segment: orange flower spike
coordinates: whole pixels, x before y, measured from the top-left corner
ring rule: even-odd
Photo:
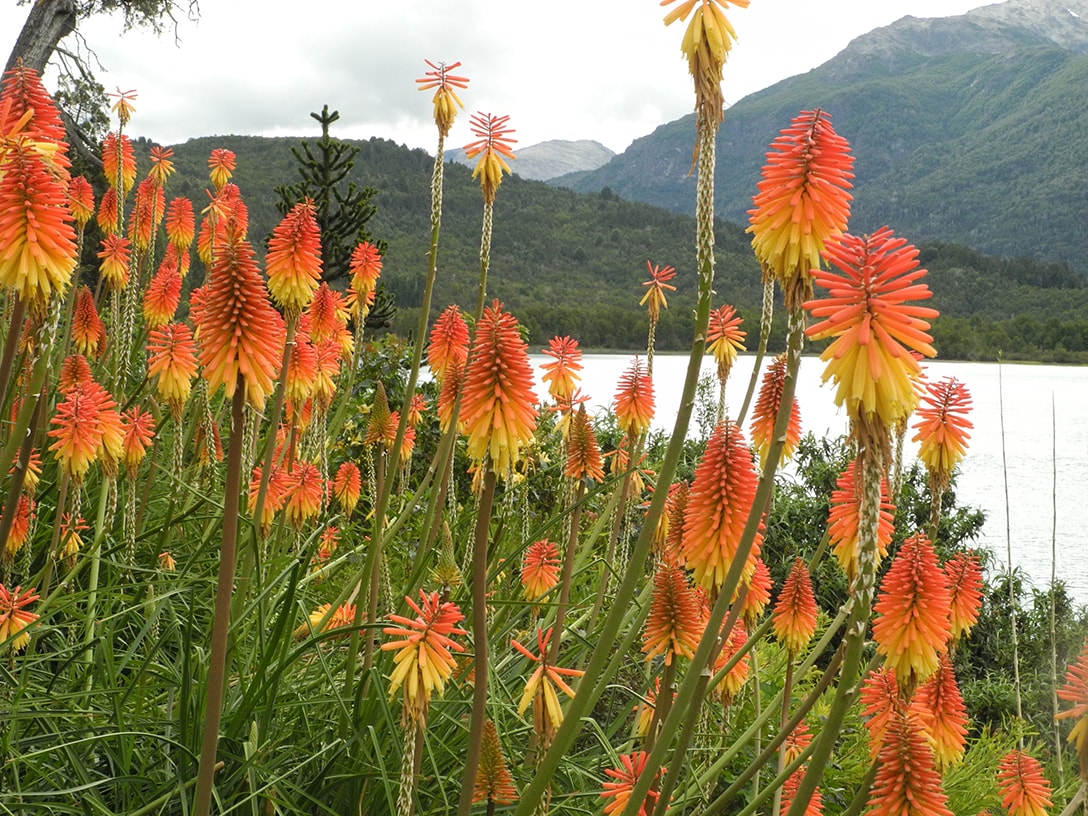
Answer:
[[[770,600],[773,581],[768,567],[762,558],[757,557],[752,575],[747,585],[748,590],[742,605],[741,615],[746,625],[753,627],[757,623]]]
[[[786,354],[782,353],[773,360],[764,375],[760,391],[752,411],[751,428],[752,445],[757,449],[761,462],[766,460],[774,437],[774,430],[785,384],[787,369]],[[779,465],[790,459],[801,437],[801,419],[798,401],[794,398],[789,409],[790,413],[785,438],[785,442],[780,455]]]
[[[553,361],[542,364],[542,381],[548,384],[549,395],[557,399],[564,398],[569,399],[574,392],[581,378],[578,372],[582,370],[582,353],[577,341],[568,336],[551,338],[547,348],[543,349],[543,353],[553,358]]]
[[[947,805],[941,782],[923,725],[915,713],[908,711],[897,711],[891,719],[876,761],[877,772],[869,797],[869,814],[877,816],[953,816]]]
[[[311,198],[294,205],[273,230],[269,240],[266,264],[268,287],[274,301],[289,316],[297,316],[311,302],[321,277],[321,239],[316,217],[316,208]]]
[[[137,469],[154,439],[155,431],[154,417],[151,413],[141,410],[139,406],[135,406],[121,414],[122,426],[124,430],[122,457],[129,478],[135,478]]]
[[[128,124],[135,109],[133,103],[137,96],[137,92],[134,88],[123,92],[118,86],[115,92],[109,92],[108,96],[117,98],[111,109],[118,117],[119,122],[122,127]]]
[[[1030,754],[1014,749],[1002,759],[998,766],[997,781],[1003,805],[1009,816],[1047,816],[1052,803],[1050,783],[1044,774],[1043,765]]]
[[[186,324],[173,323],[151,331],[147,348],[149,355],[147,375],[157,377],[157,391],[160,397],[169,403],[175,419],[180,417],[181,410],[191,391],[191,383],[198,370],[196,347],[192,331]]]
[[[328,615],[331,605],[327,603],[318,606],[308,615],[308,620],[293,632],[295,639],[301,639],[307,637],[311,632],[315,633],[330,632],[337,629],[347,628],[353,626],[356,610],[356,605],[349,603],[344,603],[335,609],[322,626],[322,620]]]
[[[561,561],[558,545],[547,540],[540,540],[530,545],[523,556],[520,575],[526,600],[533,602],[545,595],[558,584]]]
[[[885,735],[894,715],[903,707],[895,670],[887,667],[873,672],[863,682],[860,694],[862,713],[866,720],[866,727],[869,733],[869,742],[871,758],[876,758],[884,741]]]
[[[181,250],[187,250],[191,245],[195,236],[195,227],[194,212],[192,202],[187,198],[179,197],[171,200],[166,209],[165,220],[165,229],[169,243]]]
[[[295,406],[300,407],[313,396],[317,377],[317,352],[313,345],[305,335],[299,332],[295,339],[295,347],[290,359],[285,380],[285,393],[289,402]]]
[[[432,694],[436,691],[441,695],[457,664],[449,650],[464,651],[464,646],[452,640],[452,635],[466,636],[467,632],[454,626],[465,618],[455,604],[441,601],[438,592],[428,594],[420,589],[421,606],[407,596],[405,600],[416,614],[414,620],[397,614],[388,617],[400,627],[384,627],[384,634],[401,639],[381,644],[382,651],[395,650],[394,667],[390,680],[390,698],[403,686],[404,704],[410,718],[418,722],[418,716],[424,716]]]
[[[520,457],[522,447],[531,440],[536,424],[536,396],[533,390],[533,372],[528,357],[526,344],[519,335],[516,318],[502,310],[501,304],[496,300],[486,308],[477,326],[473,350],[464,376],[462,411],[465,432],[468,437],[468,456],[476,464],[486,463],[497,473],[508,473]]]
[[[95,307],[93,294],[87,286],[81,286],[77,292],[71,323],[71,332],[72,344],[79,353],[88,357],[98,358],[105,349],[105,329]]]
[[[561,677],[580,677],[584,675],[583,671],[552,666],[547,663],[548,645],[553,631],[550,627],[546,632],[537,629],[538,655],[533,654],[514,639],[511,646],[538,666],[527,682],[518,707],[518,714],[522,715],[532,702],[534,725],[537,734],[553,734],[562,722],[563,716],[556,689],[563,691],[568,697],[574,697],[574,691]]]
[[[154,181],[149,177],[142,180],[137,187],[132,217],[129,223],[129,237],[136,250],[145,251],[150,247],[153,233],[158,227],[162,220],[164,211],[164,200],[162,188],[155,185]]]
[[[877,616],[872,626],[878,653],[885,655],[885,664],[896,669],[900,682],[911,688],[915,682],[924,681],[936,671],[940,655],[944,653],[951,634],[950,599],[946,577],[940,568],[932,543],[923,534],[916,534],[904,542],[881,583],[880,594],[873,606]]]
[[[792,568],[782,588],[772,616],[775,637],[785,646],[792,656],[797,656],[805,647],[815,634],[817,623],[817,608],[810,575],[805,562],[800,558],[796,558]]]
[[[856,461],[852,461],[836,482],[837,488],[831,493],[828,523],[828,535],[834,554],[847,575],[852,580],[857,570],[857,542],[861,496],[856,483]],[[887,481],[881,480],[881,508],[879,516],[877,541],[878,553],[882,559],[886,554],[893,534],[895,507],[887,500]]]
[[[47,435],[57,440],[48,448],[54,451],[63,469],[74,482],[80,484],[92,464],[98,460],[104,432],[100,417],[102,409],[98,393],[91,386],[96,385],[92,381],[73,386],[56,406],[56,413],[50,423],[55,426]]]
[[[100,263],[99,272],[109,291],[115,291],[123,289],[127,286],[129,279],[129,269],[131,254],[131,244],[128,238],[116,233],[110,233],[102,240],[102,249],[97,253]]]
[[[416,393],[411,400],[408,413],[407,423],[408,427],[413,428],[417,427],[421,421],[427,409],[427,404],[425,396],[420,393]]]
[[[781,813],[787,813],[791,807],[806,770],[802,767],[797,769],[784,783],[782,788]],[[818,787],[813,792],[810,799],[803,812],[803,816],[821,816],[824,812],[822,804],[822,795]]]
[[[159,146],[153,146],[150,151],[151,168],[148,175],[157,186],[161,188],[165,186],[167,180],[175,171],[173,164],[173,149]]]
[[[7,644],[15,654],[23,650],[29,642],[29,633],[27,629],[39,618],[38,614],[28,611],[27,607],[40,597],[33,588],[23,591],[20,585],[11,590],[0,583],[0,646]]]
[[[494,722],[490,720],[485,720],[481,737],[481,753],[474,785],[473,803],[484,802],[499,804],[510,804],[516,800],[517,793],[503,754]]]
[[[977,622],[982,600],[982,577],[981,564],[977,554],[972,551],[957,553],[944,564],[944,571],[947,578],[950,592],[951,626],[951,637],[954,642],[966,636]]]
[[[10,562],[26,543],[30,528],[35,503],[24,493],[20,493],[17,502],[16,509],[8,535],[3,548],[1,561]]]
[[[432,326],[428,348],[428,366],[437,381],[441,384],[452,367],[459,369],[467,362],[469,342],[469,333],[467,324],[458,306],[450,305],[440,315]]]
[[[507,126],[509,116],[494,116],[489,113],[476,112],[470,119],[471,128],[477,140],[464,146],[466,160],[479,156],[472,175],[473,179],[479,178],[485,204],[492,204],[497,190],[502,180],[503,173],[510,174],[511,170],[504,159],[516,159],[511,147],[517,140],[509,137],[515,130]]]
[[[813,738],[809,727],[803,719],[787,736],[783,744],[784,754],[787,764],[793,762],[812,742]]]
[[[707,444],[702,458],[696,469],[687,500],[680,551],[686,565],[693,570],[695,583],[707,589],[721,586],[736,554],[747,518],[755,497],[758,479],[746,441],[734,423],[728,421],[716,428]],[[742,575],[743,580],[751,580],[762,539],[757,535]]]
[[[966,417],[971,408],[971,396],[965,385],[954,377],[946,377],[936,382],[927,381],[917,412],[918,420],[913,426],[917,432],[911,441],[920,442],[918,457],[926,466],[938,489],[942,490],[947,487],[953,470],[965,455],[972,424]]]
[[[1072,703],[1072,707],[1057,714],[1054,719],[1075,719],[1076,723],[1066,739],[1075,746],[1079,759],[1082,778],[1088,775],[1088,644],[1079,657],[1068,665],[1064,685],[1056,693],[1061,701]]]
[[[705,628],[706,622],[701,603],[694,589],[688,582],[686,574],[681,567],[660,564],[655,572],[653,590],[649,615],[644,628],[642,649],[648,662],[658,655],[663,655],[665,664],[670,665],[676,656],[691,659]]]
[[[18,293],[21,298],[43,309],[52,297],[66,290],[77,260],[75,238],[66,184],[56,176],[42,156],[27,142],[19,141],[6,152],[0,177],[0,284]]]
[[[256,410],[261,410],[268,395],[272,393],[281,358],[285,332],[283,319],[270,303],[250,245],[231,229],[227,231],[225,243],[217,249],[206,286],[191,305],[191,312],[200,340],[200,361],[211,392],[223,385],[228,397],[232,397],[239,379],[243,381],[247,400]]]
[[[444,433],[448,428],[452,419],[453,411],[463,375],[463,366],[455,365],[448,369],[446,375],[440,382],[440,388],[437,400],[436,411],[440,428]]]
[[[365,241],[359,243],[353,250],[349,263],[349,272],[351,276],[351,288],[356,298],[352,315],[357,317],[360,312],[364,318],[367,314],[374,297],[377,282],[381,273],[383,263],[381,253],[375,244]]]
[[[65,394],[74,387],[83,385],[93,379],[91,370],[86,358],[78,354],[73,354],[65,358],[61,365],[58,377],[58,393]]]
[[[23,485],[25,490],[28,495],[33,496],[40,480],[42,467],[42,461],[40,452],[36,449],[31,451],[27,461],[26,466]],[[8,472],[9,476],[14,471],[16,464],[14,461]],[[16,457],[18,460],[18,453]]]
[[[175,269],[170,268],[164,263],[151,279],[144,293],[143,300],[143,314],[149,329],[160,328],[172,320],[180,303],[182,284],[182,278]]]
[[[813,275],[820,267],[822,254],[829,243],[845,231],[849,219],[851,196],[847,191],[851,186],[853,160],[848,142],[835,132],[826,113],[817,109],[800,113],[771,145],[749,216],[753,249],[766,274],[778,279],[785,295],[787,308],[791,312],[811,297]]]
[[[95,214],[94,192],[86,177],[80,175],[72,178],[69,183],[68,192],[68,200],[77,229],[82,230]]]
[[[83,548],[83,541],[82,534],[88,530],[89,526],[81,515],[73,522],[69,514],[65,513],[62,518],[60,538],[60,547],[59,557],[63,559],[72,557]]]
[[[706,351],[712,355],[717,363],[719,380],[725,381],[740,351],[745,350],[744,343],[746,332],[739,330],[742,320],[731,305],[724,305],[711,312],[708,330]]]
[[[661,309],[667,308],[666,291],[675,291],[676,287],[668,283],[676,274],[675,268],[667,265],[660,267],[652,264],[647,260],[647,267],[649,271],[650,280],[642,283],[643,287],[648,287],[646,293],[640,301],[638,305],[647,305],[651,322],[656,323],[659,319]]]
[[[615,412],[618,426],[625,435],[633,439],[638,439],[649,430],[654,414],[654,393],[653,382],[637,355],[629,367],[620,377],[615,397]]]
[[[127,135],[123,134],[119,137],[116,133],[111,131],[105,138],[102,144],[103,171],[110,188],[117,192],[118,182],[121,186],[121,198],[127,196],[135,183],[136,173],[136,163],[134,149]]]
[[[325,488],[324,480],[317,466],[308,462],[296,462],[294,468],[288,475],[285,488],[287,501],[284,512],[286,520],[297,530],[301,529],[305,523],[312,519],[320,512]]]
[[[18,64],[4,73],[0,89],[0,136],[20,135],[38,143],[38,149],[60,167],[65,169],[70,166],[65,154],[67,133],[54,101],[43,84],[37,71],[22,64]]]
[[[723,120],[723,101],[720,87],[723,68],[732,44],[737,38],[736,32],[723,12],[730,4],[743,8],[748,8],[748,0],[679,0],[679,4],[668,13],[664,19],[665,26],[679,20],[686,20],[690,13],[691,18],[682,40],[681,49],[687,60],[690,73],[694,81],[699,121],[715,126]],[[677,0],[661,0],[660,5],[665,6]]]
[[[604,481],[603,463],[600,449],[591,423],[583,405],[580,404],[578,412],[574,414],[571,421],[567,451],[567,459],[564,470],[564,475],[573,479],[588,479],[599,483]]]
[[[419,90],[435,90],[433,98],[435,123],[442,138],[447,137],[457,113],[457,108],[465,109],[456,93],[456,89],[466,89],[470,79],[449,73],[462,65],[460,61],[448,65],[442,61],[437,64],[425,59],[426,64],[433,70],[425,72],[424,77],[415,80]]]
[[[917,282],[927,273],[917,265],[918,251],[886,227],[863,239],[844,233],[836,243],[828,244],[824,255],[838,271],[815,271],[816,283],[829,290],[829,297],[804,303],[814,318],[827,318],[805,330],[812,339],[836,338],[820,356],[827,364],[822,380],[832,379],[837,383],[836,405],[845,406],[853,423],[876,418],[888,429],[909,416],[919,400],[915,386],[922,372],[919,363],[910,353],[912,349],[928,357],[935,356],[927,320],[939,315],[934,309],[908,305],[907,301],[930,298],[931,292],[926,284]]]
[[[621,767],[616,769],[605,769],[605,775],[616,781],[603,782],[601,797],[607,801],[602,811],[607,816],[613,816],[625,812],[634,789],[646,769],[648,755],[644,750],[630,754],[620,754]],[[637,816],[650,816],[655,810],[659,795],[652,785],[637,812]]]
[[[109,187],[103,194],[99,202],[95,218],[101,229],[107,234],[119,234],[121,229],[119,217],[116,189]]]
[[[288,473],[282,468],[273,465],[271,469],[261,516],[258,521],[262,535],[267,535],[270,530],[276,514],[283,508],[287,501],[291,479]],[[262,475],[262,469],[254,466],[248,489],[248,498],[247,505],[250,515],[255,513]]]
[[[953,667],[948,655],[944,654],[940,659],[936,672],[916,690],[911,705],[917,712],[929,736],[937,767],[943,769],[951,766],[963,758],[966,745],[968,719],[965,705],[957,683]]]
[[[220,191],[231,177],[236,166],[236,158],[234,153],[228,149],[218,148],[212,150],[208,158],[209,177],[215,190]]]
[[[350,517],[361,496],[361,474],[358,466],[351,462],[344,462],[339,466],[333,481],[333,493],[341,507],[346,517]]]
[[[310,320],[310,338],[315,343],[322,343],[328,340],[336,338],[344,327],[342,296],[337,292],[329,287],[327,283],[321,282],[314,294],[307,310]]]

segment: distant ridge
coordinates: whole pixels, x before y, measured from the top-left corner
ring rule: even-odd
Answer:
[[[1088,0],[1010,0],[953,17],[930,19],[907,17],[857,38],[826,64],[743,99],[728,110],[718,140],[717,211],[724,218],[744,223],[766,150],[778,131],[802,110],[819,107],[830,113],[836,130],[850,141],[857,161],[851,231],[868,233],[886,223],[912,240],[949,240],[995,254],[1064,261],[1088,273],[1088,243],[1082,240],[1088,216],[1088,107],[1083,102],[1088,80]],[[582,192],[609,190],[625,198],[654,204],[679,212],[692,212],[694,178],[688,174],[694,140],[692,115],[663,125],[596,170],[568,175],[550,182]]]
[[[605,164],[616,154],[601,143],[591,140],[568,141],[564,140],[551,140],[534,145],[514,149],[518,158],[510,163],[511,171],[526,179],[545,181],[574,172],[593,170]],[[471,166],[475,163],[465,158],[464,150],[459,148],[446,151],[447,159]]]

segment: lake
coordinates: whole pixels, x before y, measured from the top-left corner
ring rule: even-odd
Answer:
[[[1052,544],[1056,543],[1056,573],[1078,602],[1088,604],[1088,528],[1079,511],[1088,506],[1088,369],[1068,366],[928,361],[928,376],[935,381],[950,375],[964,382],[974,399],[970,418],[974,425],[968,453],[959,470],[957,490],[959,504],[981,508],[987,517],[978,545],[993,551],[997,566],[1005,567],[1010,539],[1013,566],[1020,568],[1033,586],[1044,589],[1051,580]],[[820,385],[823,364],[816,356],[802,359],[797,391],[804,433],[839,436],[847,431],[847,416],[834,406],[832,384]],[[686,371],[687,354],[655,355],[654,381],[657,406],[653,427],[671,431]],[[629,365],[633,355],[588,354],[583,357],[582,390],[591,397],[589,408],[606,408],[613,399],[618,378]],[[744,399],[755,355],[740,356],[727,384],[728,413],[735,414]],[[702,373],[712,375],[716,368],[713,359],[705,358]],[[544,355],[533,355],[534,366],[550,360]],[[913,457],[918,445],[909,446],[910,430],[907,451]],[[691,433],[698,431],[694,418]],[[545,387],[537,392],[546,397]]]

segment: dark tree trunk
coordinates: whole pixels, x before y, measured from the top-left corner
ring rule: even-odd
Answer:
[[[5,72],[13,68],[17,60],[21,58],[24,65],[33,69],[41,74],[60,40],[75,30],[77,19],[77,12],[74,0],[36,0],[31,7],[30,12],[5,66]]]

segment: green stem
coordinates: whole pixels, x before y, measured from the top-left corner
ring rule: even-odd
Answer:
[[[548,660],[549,665],[558,665],[559,646],[562,636],[566,613],[569,606],[571,584],[582,510],[581,500],[585,489],[584,480],[578,479],[572,501],[573,507],[570,524],[570,530],[564,556],[562,573],[560,581],[560,590]]]
[[[222,542],[211,639],[211,650],[206,684],[207,691],[201,750],[193,812],[196,816],[208,816],[212,798],[218,736],[222,713],[228,648],[232,591],[234,579],[241,490],[245,388],[244,381],[239,373],[232,404],[230,445],[228,453],[223,516]]]
[[[87,603],[85,618],[84,652],[83,660],[88,669],[86,690],[90,692],[92,685],[92,673],[93,643],[96,631],[95,617],[97,609],[97,596],[101,565],[101,548],[105,533],[105,517],[109,494],[115,483],[109,479],[103,479],[99,487],[99,500],[96,514],[94,539],[89,553],[90,562],[90,573],[88,578]]]
[[[774,278],[767,278],[764,282],[762,312],[759,342],[748,386],[744,400],[736,421],[739,426],[743,424],[758,382],[761,365],[766,353],[772,321],[773,311]]]
[[[475,529],[472,567],[471,610],[475,669],[473,700],[458,816],[470,816],[476,775],[480,757],[486,709],[488,678],[488,649],[486,600],[487,590],[487,557],[491,514],[497,476],[487,462]]]

